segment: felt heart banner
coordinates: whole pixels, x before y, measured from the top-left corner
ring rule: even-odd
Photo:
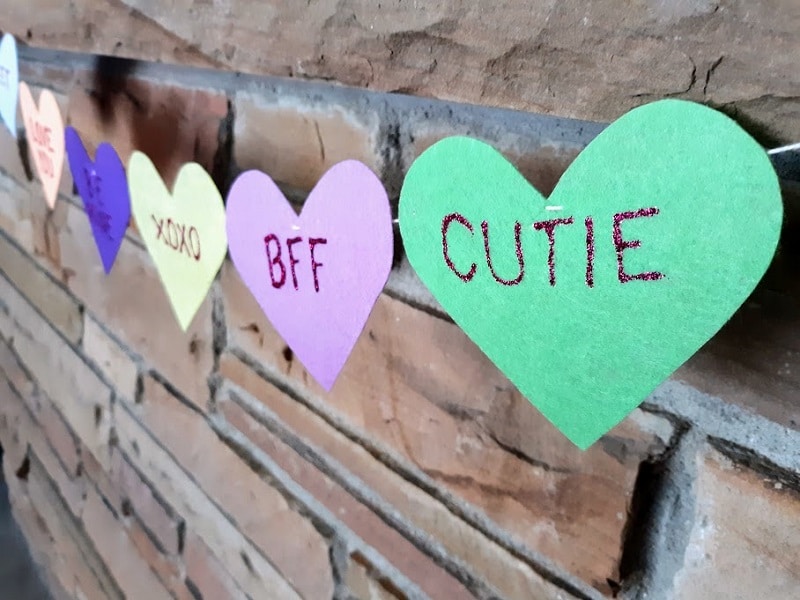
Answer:
[[[54,96],[48,89],[41,92],[38,109],[30,90],[25,82],[20,82],[19,87],[19,99],[31,156],[42,184],[48,206],[53,209],[56,201],[63,168],[65,153],[65,133],[60,109]]]
[[[411,167],[402,188],[399,217],[404,244],[412,266],[449,314],[546,417],[580,448],[587,448],[641,403],[646,396],[719,330],[753,290],[773,258],[781,227],[782,206],[777,177],[764,150],[727,116],[698,104],[666,99],[633,110],[606,128],[573,162],[547,201],[497,152],[481,141],[465,138],[446,138],[423,153]]]
[[[18,60],[16,42],[13,35],[5,33],[0,41],[0,117],[14,137],[16,138],[16,118],[19,87]]]
[[[185,332],[205,298],[226,254],[227,246],[224,208],[222,198],[213,180],[199,164],[189,163],[182,166],[177,178],[171,195],[152,162],[145,154],[137,151],[131,156],[128,166],[128,177],[131,208],[143,241],[156,266],[180,326]]]
[[[97,148],[95,162],[91,160],[76,130],[68,126],[65,131],[68,160],[73,179],[84,204],[85,211],[89,219],[93,235],[105,272],[109,273],[119,250],[130,220],[130,201],[126,176],[124,166],[113,147],[107,143],[101,143]]]
[[[234,265],[270,321],[308,371],[326,390],[330,390],[361,332],[376,300],[385,285],[391,268],[393,249],[393,233],[390,207],[383,184],[372,171],[360,162],[350,160],[335,165],[320,180],[305,202],[299,217],[270,177],[258,171],[247,171],[235,181],[227,198],[227,229],[231,255]]]

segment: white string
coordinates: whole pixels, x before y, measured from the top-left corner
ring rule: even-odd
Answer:
[[[778,154],[794,150],[800,150],[800,142],[793,144],[772,149],[767,151],[767,154],[770,155]]]

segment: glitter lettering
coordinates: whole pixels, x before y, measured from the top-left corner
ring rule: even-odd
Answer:
[[[639,240],[623,240],[621,225],[624,220],[651,217],[659,214],[659,208],[652,207],[618,213],[613,216],[611,225],[613,230],[612,240],[616,257],[617,275],[620,283],[627,283],[631,281],[658,281],[666,276],[661,272],[655,271],[632,274],[626,273],[623,262],[623,254],[625,250],[639,248],[643,242]],[[500,276],[495,267],[496,262],[493,258],[489,230],[489,221],[483,220],[481,226],[486,264],[493,280],[504,286],[517,286],[525,277],[525,257],[523,251],[522,226],[519,221],[514,221],[514,250],[518,265],[518,274],[512,279],[507,279]],[[472,223],[460,213],[455,212],[445,215],[441,223],[442,241],[442,256],[447,267],[459,278],[467,284],[476,276],[478,268],[475,262],[471,263],[468,271],[464,272],[455,265],[451,256],[454,247],[452,236],[448,236],[452,224],[457,223],[467,231],[470,237],[474,237],[475,231]],[[537,232],[543,231],[547,235],[548,243],[547,261],[549,286],[555,287],[557,282],[556,271],[556,231],[561,226],[569,226],[575,223],[573,215],[565,217],[540,221],[532,223],[532,229]],[[595,219],[587,215],[584,219],[585,233],[585,250],[586,254],[585,281],[587,287],[595,288],[595,268],[596,258]],[[569,252],[578,252],[575,247],[576,237],[570,234],[561,234],[560,246],[569,245]],[[559,252],[566,251],[562,247]]]
[[[286,282],[287,274],[287,268],[282,259],[282,245],[281,240],[275,233],[269,233],[264,239],[272,286],[277,289],[282,288]],[[295,246],[303,241],[303,237],[295,236],[285,240],[288,257],[288,269],[291,275],[292,286],[296,291],[301,289],[301,273],[304,269],[296,267],[302,263],[296,252]],[[307,240],[310,259],[309,263],[315,292],[320,293],[319,269],[325,263],[318,261],[315,252],[316,246],[328,244],[328,239],[320,237],[312,237]]]
[[[175,222],[170,218],[157,218],[151,213],[151,218],[156,228],[156,241],[163,239],[165,245],[181,254],[185,254],[199,262],[201,254],[199,233],[194,226],[189,226]],[[87,203],[87,211],[92,219],[92,214],[106,215],[105,221],[111,218],[101,209],[102,203],[99,203],[99,207],[94,207],[90,209],[91,205]]]
[[[589,288],[594,286],[594,229],[592,217],[586,217],[585,221],[586,233],[587,262],[586,271],[586,284]]]
[[[521,244],[521,223],[517,221],[514,226],[515,248],[515,252],[517,257],[519,268],[519,272],[516,278],[511,280],[503,279],[496,274],[491,259],[490,252],[489,233],[488,222],[483,220],[481,227],[483,235],[485,252],[487,264],[494,279],[499,283],[506,286],[514,286],[519,284],[522,280],[524,276],[524,259]]]
[[[319,283],[317,271],[318,267],[324,266],[322,262],[317,262],[315,255],[315,247],[318,245],[322,245],[327,244],[328,240],[325,238],[309,238],[309,246],[311,261],[311,265],[314,283],[315,292],[319,293]]]
[[[549,282],[551,286],[555,286],[556,282],[555,273],[555,229],[560,225],[571,225],[574,221],[572,217],[564,219],[555,219],[533,223],[533,228],[538,231],[543,230],[547,233],[549,247],[548,256]]]
[[[656,271],[640,273],[635,275],[629,275],[625,272],[623,262],[623,254],[624,250],[638,248],[641,244],[640,240],[624,241],[622,237],[621,225],[622,221],[636,218],[651,217],[659,214],[658,208],[653,207],[649,208],[643,208],[636,211],[628,211],[615,214],[613,220],[613,241],[617,258],[617,262],[618,278],[621,284],[636,280],[651,281],[661,280],[665,274]]]
[[[293,251],[293,246],[298,243],[302,241],[302,237],[295,237],[287,239],[286,243],[289,256],[290,267],[294,289],[297,290],[298,288],[298,281],[296,272],[295,265],[299,264],[299,260],[295,258]]]
[[[277,289],[281,288],[284,284],[286,279],[286,270],[281,259],[281,245],[278,237],[274,234],[269,234],[264,238],[265,250],[269,267],[269,272],[272,286]],[[270,251],[270,245],[274,241],[276,252],[274,259]],[[276,266],[280,268],[280,278],[276,280],[274,268]]]
[[[449,255],[449,251],[447,235],[450,225],[454,221],[462,225],[472,234],[475,233],[472,224],[462,215],[458,213],[450,213],[444,217],[441,228],[442,230],[442,247],[444,259],[447,265],[452,271],[456,275],[465,282],[469,282],[473,277],[478,267],[474,262],[467,273],[463,273],[458,270],[452,261]]]

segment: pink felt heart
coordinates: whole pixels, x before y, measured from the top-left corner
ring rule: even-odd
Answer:
[[[335,165],[318,182],[298,216],[271,178],[260,171],[245,171],[234,183],[227,197],[227,229],[230,252],[234,265],[270,321],[308,371],[326,390],[330,390],[360,334],[391,269],[393,250],[393,233],[390,207],[383,184],[370,169],[358,161],[349,160]]]

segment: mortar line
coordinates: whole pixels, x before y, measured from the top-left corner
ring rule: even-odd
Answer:
[[[716,438],[740,446],[788,471],[796,472],[800,463],[800,431],[779,424],[749,410],[698,390],[687,384],[677,380],[668,380],[659,386],[643,403],[642,407],[663,411],[677,415],[685,419],[699,429],[709,438]]]
[[[655,495],[648,509],[650,513],[644,526],[645,530],[640,537],[644,547],[639,549],[641,571],[631,574],[630,580],[623,583],[622,597],[628,599],[647,598],[651,600],[670,600],[674,580],[683,565],[695,519],[695,488],[697,477],[697,459],[706,441],[701,431],[690,428],[681,434],[671,453],[659,467],[662,471]]]

